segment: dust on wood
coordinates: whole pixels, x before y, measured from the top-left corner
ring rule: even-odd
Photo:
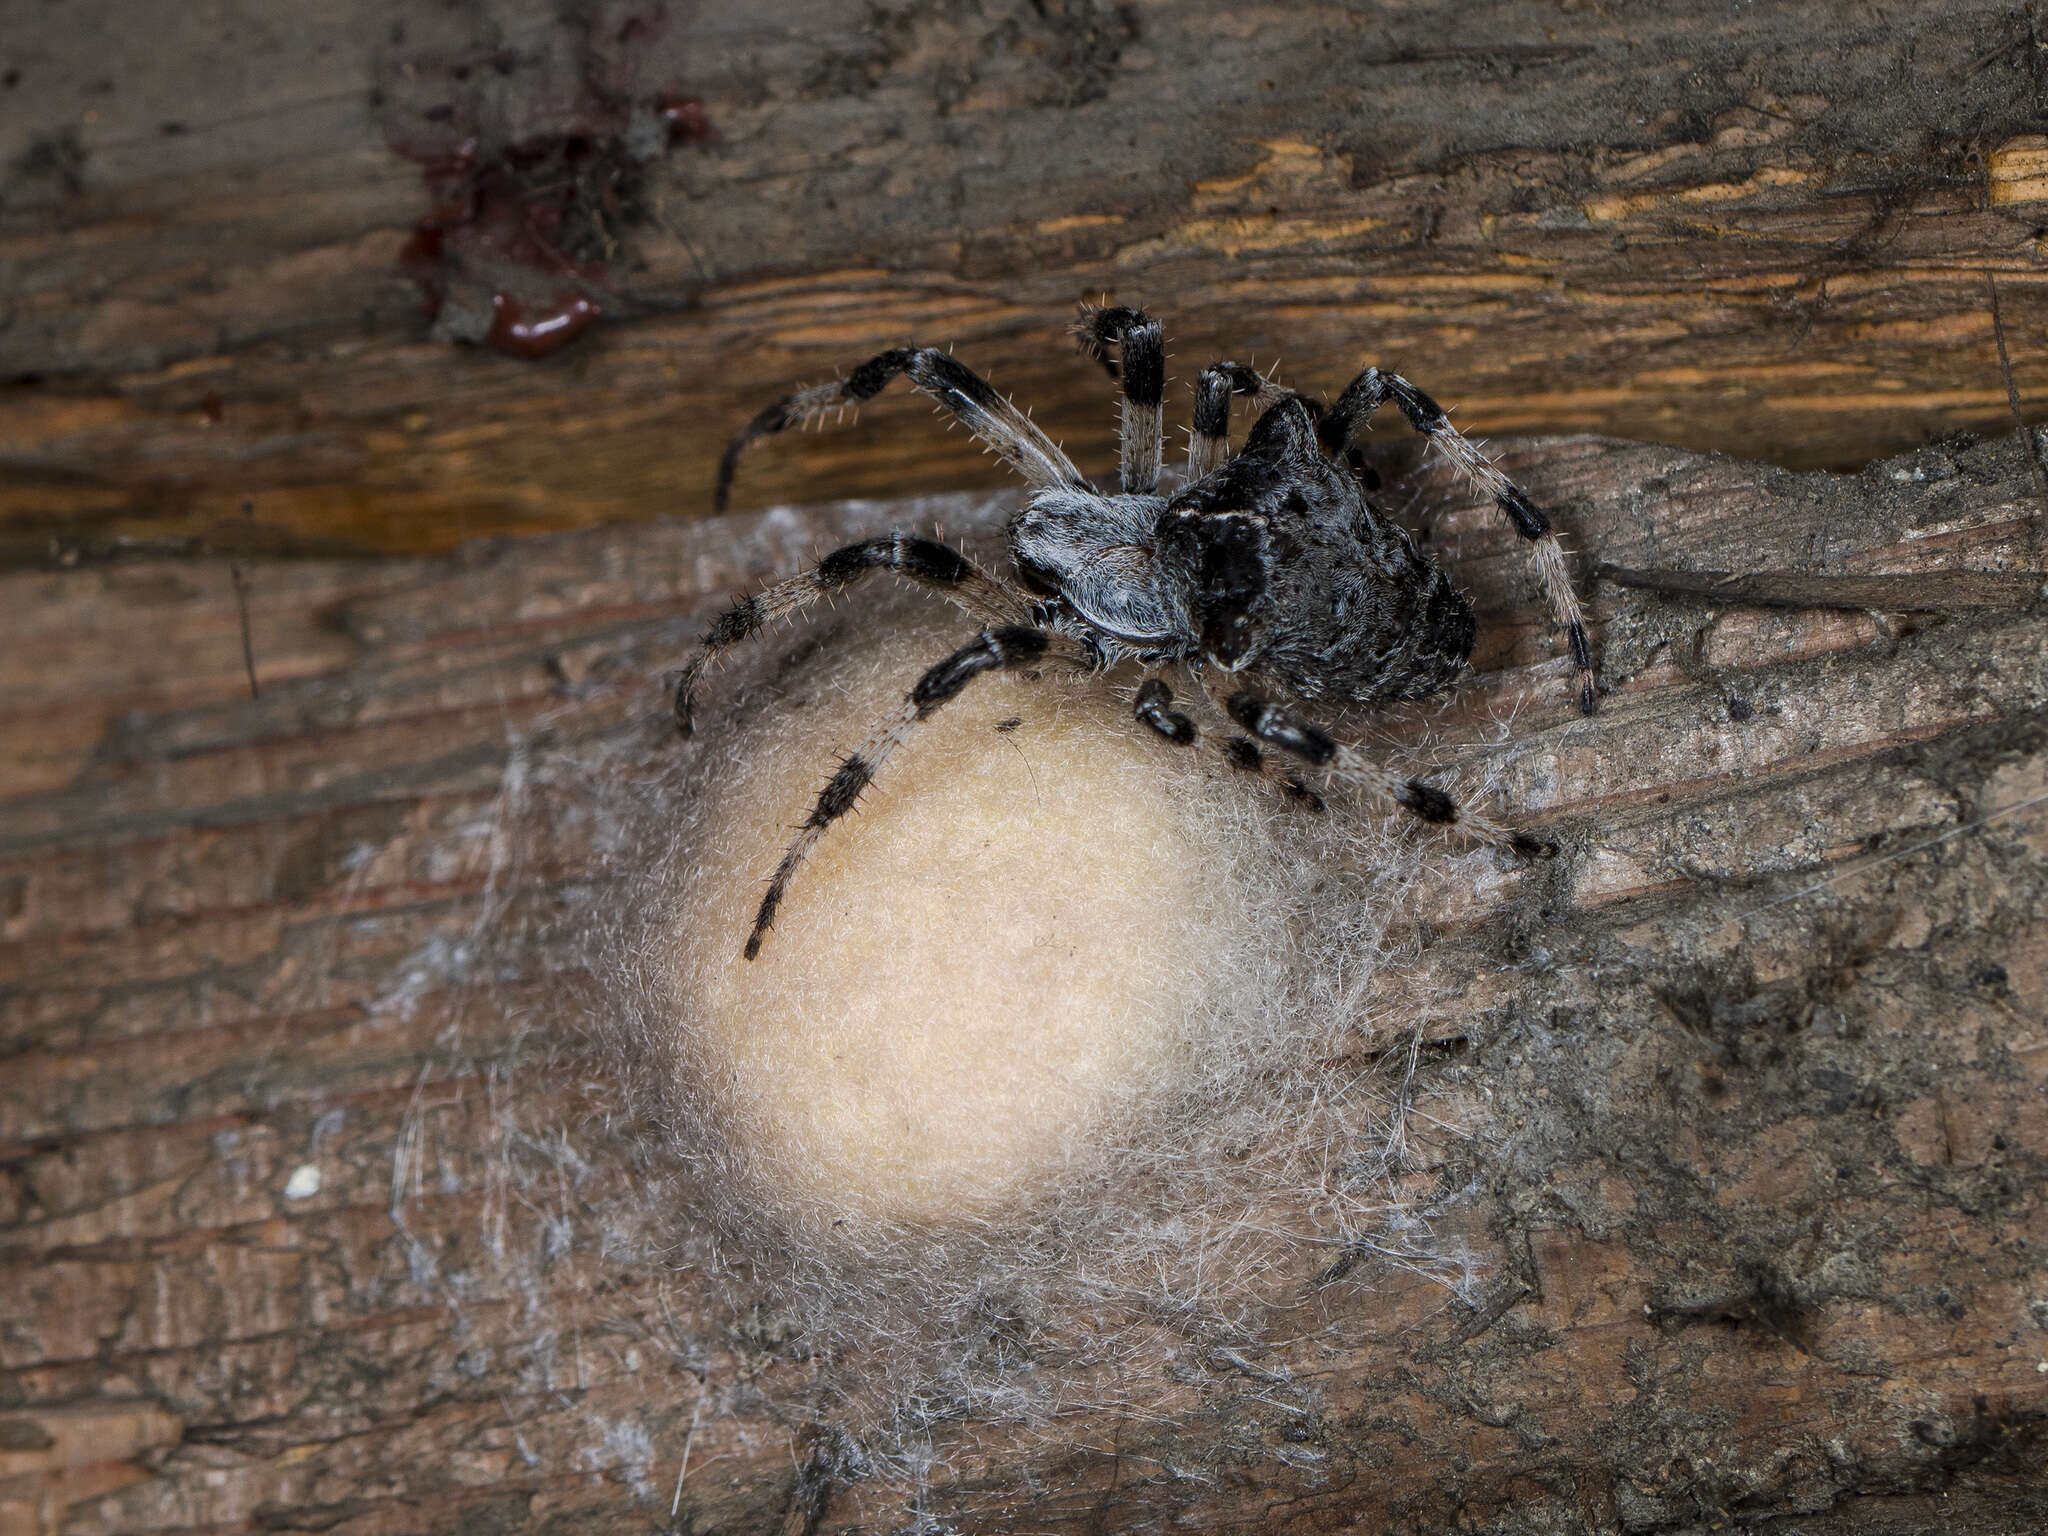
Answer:
[[[1369,1253],[1343,1254],[1256,1356],[1191,1362],[1185,1410],[1168,1419],[1081,1415],[1031,1435],[964,1424],[920,1492],[866,1482],[777,1417],[756,1387],[796,1395],[809,1376],[799,1345],[759,1319],[731,1316],[704,1280],[550,1246],[494,1179],[494,1062],[517,1050],[517,1012],[561,1007],[538,975],[489,1008],[459,982],[459,956],[484,912],[546,903],[592,868],[589,830],[566,826],[508,888],[491,848],[496,804],[518,741],[664,713],[660,681],[716,601],[836,540],[893,523],[986,516],[979,498],[857,505],[477,546],[451,562],[251,564],[248,603],[262,696],[247,697],[234,584],[222,563],[156,562],[7,577],[0,587],[0,742],[0,1524],[23,1531],[589,1529],[897,1529],[919,1513],[959,1531],[1386,1528],[1677,1533],[1770,1519],[1807,1536],[1918,1529],[1931,1516],[1974,1536],[2038,1529],[2048,1377],[2048,935],[2048,629],[2037,601],[1919,613],[1784,609],[1594,585],[1604,708],[1579,718],[1520,546],[1495,513],[1431,470],[1410,509],[1481,611],[1479,674],[1444,707],[1384,717],[1385,750],[1404,764],[1498,770],[1504,799],[1561,842],[1556,862],[1510,870],[1448,850],[1420,897],[1391,999],[1421,1022],[1411,1140],[1417,1182],[1466,1192],[1438,1213],[1436,1241],[1468,1249],[1483,1279],[1467,1302]],[[1504,460],[1586,555],[1626,569],[1942,583],[2018,574],[2038,506],[2019,442],[1932,448],[1836,478],[1593,438],[1510,445]],[[518,1094],[573,1102],[580,1085],[543,1078]]]

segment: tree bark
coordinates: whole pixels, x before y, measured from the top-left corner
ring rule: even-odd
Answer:
[[[552,1080],[494,1077],[520,1026],[461,982],[457,957],[484,912],[548,900],[590,873],[592,853],[570,829],[506,891],[489,834],[514,740],[663,714],[659,681],[715,601],[847,535],[903,522],[985,526],[1012,497],[859,504],[474,546],[449,561],[262,563],[246,572],[260,698],[249,698],[231,573],[216,561],[125,563],[0,581],[0,741],[0,1526],[27,1531],[898,1530],[921,1518],[961,1531],[1547,1530],[2030,1533],[2048,1519],[2048,1204],[2048,639],[2038,582],[2042,512],[2025,446],[2014,436],[1830,476],[1583,436],[1510,445],[1503,462],[1591,558],[1670,589],[1721,571],[1747,582],[1736,599],[1589,582],[1608,696],[1582,719],[1517,539],[1437,468],[1417,479],[1426,530],[1481,612],[1478,674],[1443,711],[1388,718],[1419,760],[1456,743],[1562,851],[1477,889],[1448,856],[1421,892],[1387,996],[1420,1024],[1418,1172],[1452,1190],[1437,1236],[1468,1248],[1483,1279],[1471,1302],[1363,1253],[1341,1285],[1312,1286],[1261,1353],[1201,1363],[1167,1417],[1072,1416],[1039,1433],[963,1425],[921,1491],[857,1478],[766,1406],[808,1379],[793,1347],[735,1321],[703,1278],[622,1264],[590,1242],[553,1254],[493,1179],[494,1085],[530,1105],[574,1093]],[[546,1005],[551,983],[536,973],[504,982]]]

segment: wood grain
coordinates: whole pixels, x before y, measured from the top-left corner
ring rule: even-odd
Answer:
[[[1160,309],[1183,383],[1209,357],[1283,359],[1289,382],[1330,391],[1368,360],[1409,372],[1482,433],[1593,431],[1834,467],[2008,420],[1985,279],[1995,276],[2022,408],[2048,393],[2042,50],[2035,13],[2019,4],[1833,3],[1710,13],[1664,0],[1617,9],[1483,2],[1369,6],[898,0],[866,9],[790,0],[768,7],[505,0],[447,11],[360,0],[309,17],[285,0],[157,18],[142,37],[117,0],[94,0],[7,30],[0,112],[0,558],[10,565],[91,557],[138,541],[277,552],[448,551],[478,536],[702,515],[719,446],[763,402],[906,339],[956,346],[1094,465],[1108,465],[1113,409],[1061,336],[1075,300],[1107,291]],[[433,338],[400,254],[435,203],[417,157],[468,134],[483,155],[572,133],[601,134],[677,92],[699,99],[713,132],[634,167],[633,211],[595,288],[608,317],[576,345],[536,364]],[[758,452],[742,471],[739,506],[995,484],[970,443],[891,399],[855,427]]]
[[[1503,797],[1561,842],[1558,860],[1530,870],[1449,849],[1433,859],[1387,999],[1422,1026],[1415,1180],[1449,1190],[1434,1237],[1469,1251],[1479,1280],[1465,1297],[1362,1253],[1341,1284],[1314,1283],[1259,1354],[1198,1362],[1165,1416],[1074,1415],[1035,1430],[962,1424],[922,1490],[854,1478],[771,1407],[809,1378],[796,1348],[733,1315],[701,1275],[644,1268],[583,1242],[560,1250],[503,1186],[504,1113],[570,1113],[596,1078],[520,1078],[521,1017],[560,1006],[538,971],[480,995],[455,958],[485,911],[541,907],[593,870],[592,829],[563,821],[506,890],[493,884],[495,807],[518,741],[662,715],[660,681],[712,602],[833,540],[896,523],[984,528],[1009,498],[853,504],[473,546],[449,561],[257,562],[250,577],[262,697],[248,698],[228,572],[216,561],[153,561],[3,578],[0,921],[0,1528],[25,1531],[898,1530],[918,1512],[960,1531],[1695,1530],[2031,1532],[2048,1516],[2039,1473],[2048,1403],[2048,937],[2048,630],[2038,603],[1926,613],[1791,609],[1591,586],[1608,696],[1582,720],[1518,541],[1434,469],[1415,479],[1412,514],[1476,598],[1484,628],[1478,675],[1445,705],[1379,718],[1372,736],[1397,761],[1497,775]],[[1804,474],[1600,438],[1510,444],[1505,461],[1588,555],[1630,570],[2015,584],[2042,520],[2020,443],[1930,448],[1852,476]]]

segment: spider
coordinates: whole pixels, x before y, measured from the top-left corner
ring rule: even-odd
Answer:
[[[692,699],[706,666],[732,646],[881,569],[951,600],[985,627],[917,679],[898,711],[838,765],[774,871],[743,952],[755,959],[797,867],[915,729],[980,676],[994,670],[1101,672],[1130,661],[1145,669],[1132,703],[1135,720],[1177,746],[1194,747],[1202,735],[1162,674],[1176,668],[1243,733],[1211,741],[1235,768],[1268,773],[1272,756],[1381,796],[1422,819],[1531,858],[1553,855],[1555,846],[1471,811],[1420,778],[1400,778],[1303,716],[1289,700],[1365,704],[1426,698],[1447,688],[1467,663],[1476,630],[1468,601],[1404,530],[1375,511],[1344,459],[1378,407],[1389,400],[1496,502],[1530,548],[1576,667],[1579,708],[1593,712],[1596,684],[1581,611],[1548,517],[1449,422],[1434,400],[1401,377],[1367,366],[1328,407],[1237,362],[1215,362],[1198,375],[1185,480],[1171,494],[1161,489],[1164,344],[1159,323],[1139,308],[1084,305],[1072,329],[1081,347],[1121,384],[1120,492],[1098,491],[1027,416],[946,351],[902,346],[873,356],[836,382],[799,391],[763,409],[725,448],[714,504],[722,512],[739,457],[754,441],[872,398],[902,373],[1021,474],[1033,492],[1005,528],[1015,581],[989,573],[944,543],[900,531],[844,546],[807,571],[734,604],[712,624],[678,679],[674,702],[679,730],[693,732]],[[1247,397],[1261,413],[1234,457],[1227,444],[1232,397]],[[1294,773],[1282,781],[1301,798],[1320,803]]]

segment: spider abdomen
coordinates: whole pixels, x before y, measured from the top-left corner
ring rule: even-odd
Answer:
[[[1442,572],[1431,566],[1428,583],[1411,606],[1412,617],[1385,646],[1369,655],[1352,675],[1356,681],[1347,698],[1363,703],[1427,698],[1451,686],[1469,659],[1477,629],[1470,604]]]
[[[1288,622],[1273,625],[1256,659],[1257,669],[1302,696],[1368,703],[1425,698],[1451,686],[1469,658],[1476,630],[1469,603],[1445,575],[1429,562],[1418,559],[1417,568],[1396,581],[1362,578],[1352,573],[1320,585],[1317,592],[1281,593],[1275,609],[1289,614]]]

